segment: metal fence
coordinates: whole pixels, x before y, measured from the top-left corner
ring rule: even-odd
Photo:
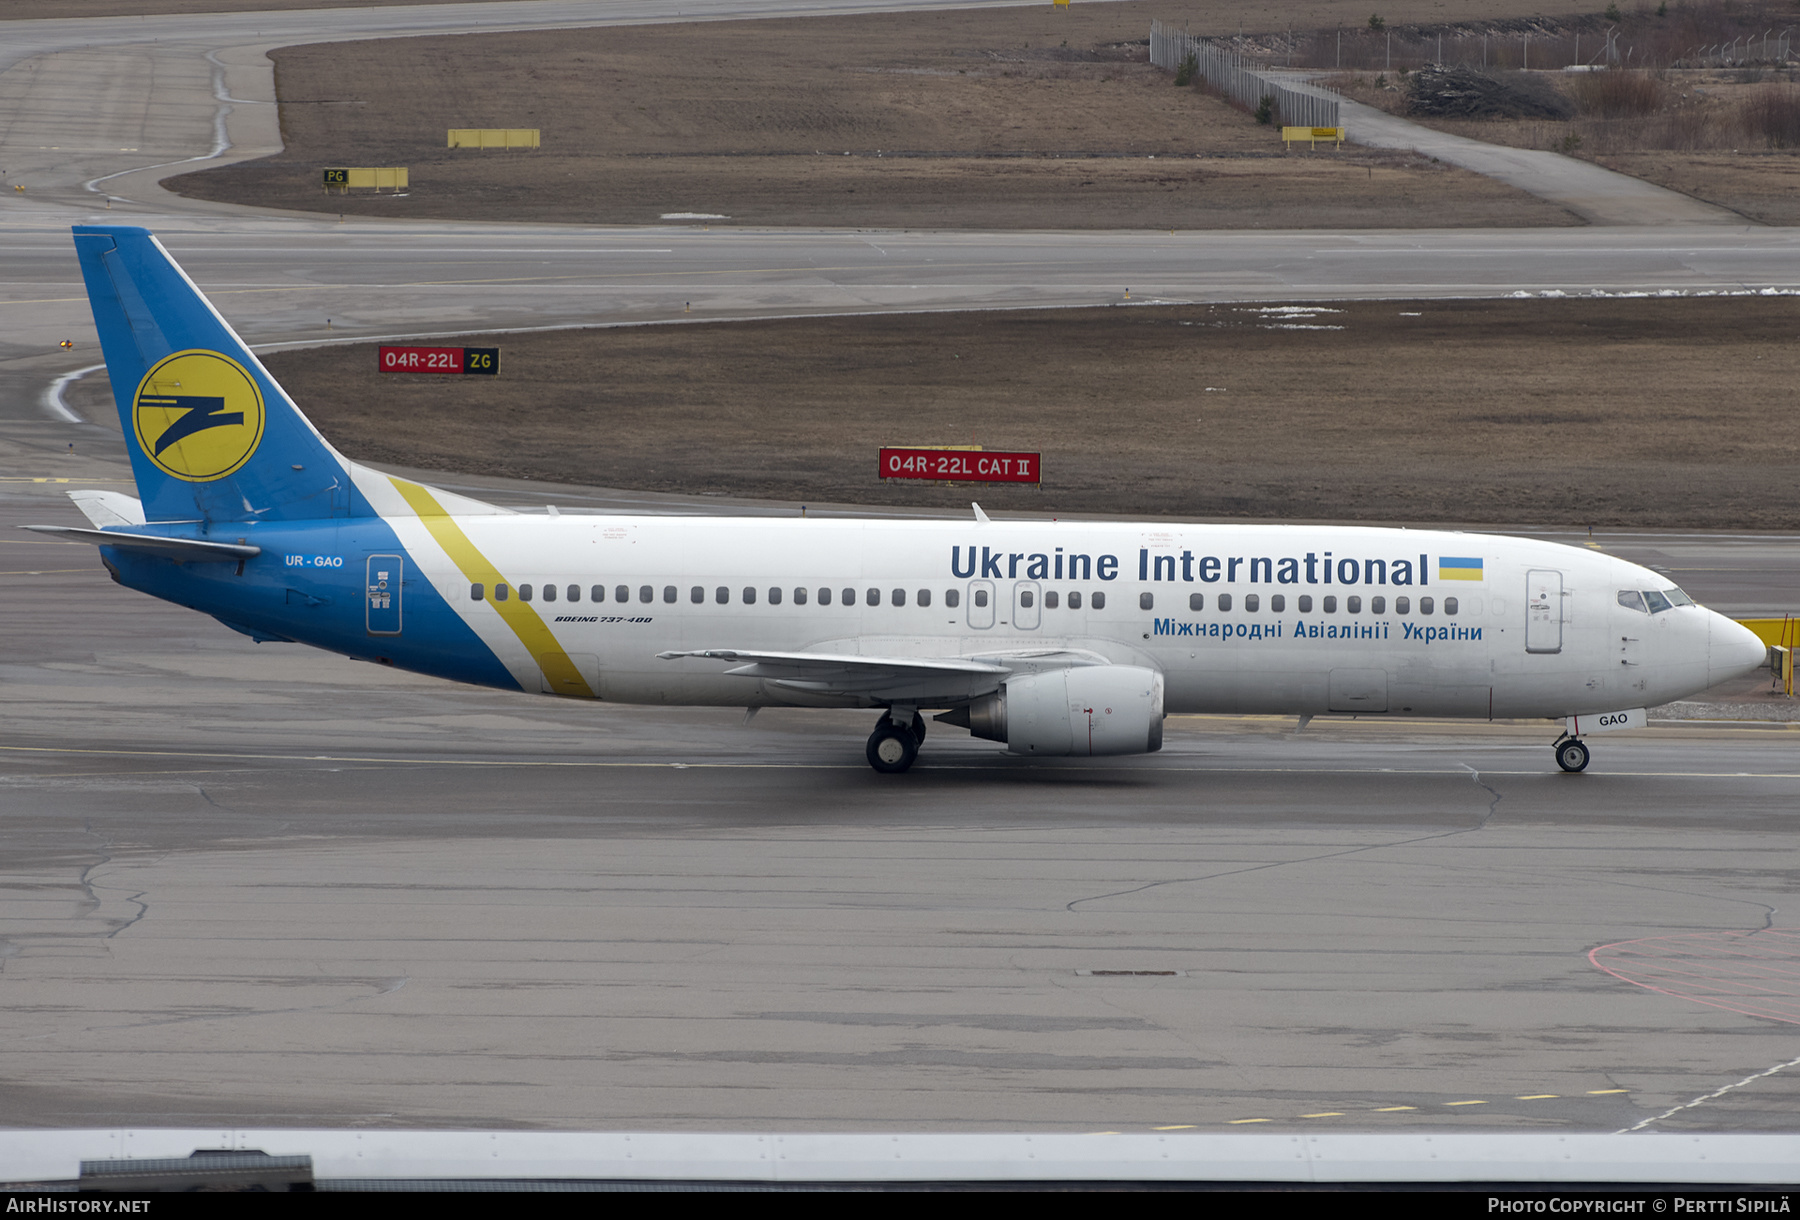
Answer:
[[[1271,71],[1235,53],[1153,20],[1150,39],[1151,63],[1170,71],[1177,71],[1191,55],[1199,77],[1225,97],[1253,111],[1259,108],[1265,98],[1270,100],[1272,120],[1282,125],[1314,127],[1340,127],[1338,97],[1315,86],[1303,91],[1282,83]]]

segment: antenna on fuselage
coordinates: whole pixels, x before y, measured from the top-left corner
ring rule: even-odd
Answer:
[[[972,502],[972,507],[976,520],[978,524],[986,524],[991,520],[978,503]]]

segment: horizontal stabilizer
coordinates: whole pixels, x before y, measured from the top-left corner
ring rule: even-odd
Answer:
[[[254,545],[224,543],[104,530],[50,525],[28,525],[21,528],[77,541],[147,552],[182,561],[237,561],[262,554],[262,548]]]
[[[69,491],[69,497],[96,528],[144,525],[146,520],[141,502],[135,498],[115,491],[81,489]]]

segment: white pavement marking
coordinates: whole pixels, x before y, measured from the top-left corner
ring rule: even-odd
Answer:
[[[1676,1106],[1621,1130],[1618,1135],[1641,1131],[1676,1114],[1724,1096],[1736,1090],[1800,1064],[1800,1056],[1773,1066],[1715,1090],[1702,1096]]]

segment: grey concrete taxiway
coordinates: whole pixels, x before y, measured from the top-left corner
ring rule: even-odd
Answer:
[[[719,1129],[1093,1129],[1620,1130],[1786,1130],[1796,1101],[1793,889],[1800,739],[1791,725],[1678,723],[1600,739],[1588,774],[1555,771],[1548,725],[1470,725],[1175,718],[1158,756],[1032,765],[940,725],[909,775],[880,778],[861,761],[867,714],[631,709],[455,687],[292,646],[257,645],[206,618],[111,585],[90,549],[16,532],[17,523],[69,520],[63,489],[122,477],[112,456],[58,453],[14,429],[0,494],[0,720],[0,989],[0,1125],[376,1125]],[[1704,600],[1757,599],[1761,572],[1795,587],[1800,545],[1775,537],[1712,550],[1683,580]],[[1651,990],[1601,968],[1660,954],[1714,988]],[[1597,540],[1681,554],[1680,537]],[[534,488],[470,487],[527,506]]]

